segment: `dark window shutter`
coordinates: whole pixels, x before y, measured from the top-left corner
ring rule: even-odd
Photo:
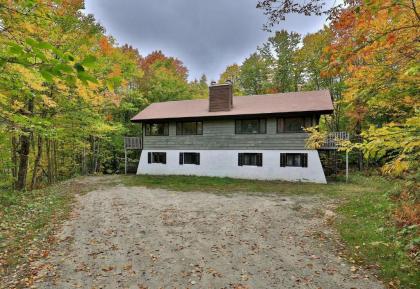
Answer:
[[[263,163],[262,164],[263,160],[263,155],[262,153],[258,153],[257,156],[257,166],[258,166],[262,167]]]
[[[148,163],[151,163],[152,159],[152,153],[150,152],[148,152]]]
[[[286,154],[284,153],[280,153],[280,167],[286,167]]]
[[[308,155],[307,153],[303,153],[302,155],[301,153],[301,163],[302,167],[308,167]]]
[[[180,153],[179,156],[179,164],[182,165],[183,165],[184,161],[183,155],[184,157],[183,153]]]
[[[243,164],[243,154],[242,153],[238,153],[238,166],[242,166]]]
[[[195,164],[200,165],[200,153],[196,153],[196,154],[197,163]]]
[[[165,164],[166,164],[166,155],[168,154],[164,153],[163,152],[162,163]]]

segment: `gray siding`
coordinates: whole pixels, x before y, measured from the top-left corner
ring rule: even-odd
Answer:
[[[304,149],[305,145],[306,133],[277,133],[276,124],[277,122],[275,118],[267,118],[267,134],[235,134],[235,120],[203,120],[203,135],[186,136],[176,135],[176,122],[171,122],[169,126],[169,136],[143,136],[143,149],[175,149],[179,150],[186,149],[195,150],[204,149],[215,150],[220,149],[235,150],[233,149],[248,150],[293,149]]]

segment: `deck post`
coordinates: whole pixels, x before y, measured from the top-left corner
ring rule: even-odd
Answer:
[[[125,148],[125,174],[127,174],[127,166],[128,162],[127,157],[127,148]]]
[[[346,182],[348,182],[349,174],[349,163],[348,165],[349,161],[348,156],[348,152],[346,149]]]

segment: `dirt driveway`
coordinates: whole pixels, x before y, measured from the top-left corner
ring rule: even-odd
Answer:
[[[42,278],[34,285],[38,288],[245,288],[383,288],[382,284],[369,274],[349,264],[336,255],[328,239],[332,233],[325,223],[324,211],[326,206],[321,199],[310,197],[261,195],[237,194],[225,196],[196,192],[177,192],[139,187],[117,186],[96,191],[80,196],[71,219],[64,224],[62,231],[58,234],[59,242],[54,250],[46,259],[35,265],[43,269],[39,274]]]

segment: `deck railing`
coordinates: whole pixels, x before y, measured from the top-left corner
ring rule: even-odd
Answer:
[[[128,160],[128,150],[141,150],[142,148],[142,138],[140,137],[124,137],[124,142],[125,160],[125,174],[127,174]]]
[[[333,132],[329,133],[320,149],[336,149],[338,148],[338,144],[340,141],[349,140],[349,133],[347,132]]]
[[[124,145],[125,149],[141,149],[142,147],[142,141],[140,137],[124,137]]]

